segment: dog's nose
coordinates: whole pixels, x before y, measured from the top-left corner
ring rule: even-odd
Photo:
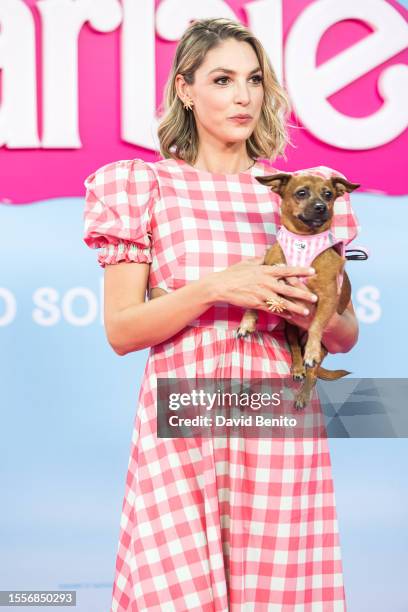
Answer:
[[[314,211],[320,213],[325,212],[327,208],[326,204],[322,202],[316,202],[314,205]]]

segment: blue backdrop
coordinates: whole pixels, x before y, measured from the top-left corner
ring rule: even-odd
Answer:
[[[103,270],[96,264],[96,253],[83,244],[83,198],[68,198],[20,206],[0,205],[0,309],[2,404],[1,485],[1,557],[5,560],[0,577],[0,589],[76,589],[79,611],[98,612],[109,609],[125,476],[139,388],[148,350],[118,357],[106,341],[103,325]],[[343,440],[330,439],[330,443],[349,612],[402,612],[408,610],[408,595],[405,587],[408,547],[406,524],[408,492],[405,468],[408,457],[406,439]],[[372,252],[369,261],[346,263],[353,287],[353,300],[360,323],[360,340],[351,353],[327,357],[326,367],[346,367],[357,377],[407,377],[405,312],[408,296],[406,265],[408,198],[354,193],[351,199],[362,228],[354,245],[363,244]]]

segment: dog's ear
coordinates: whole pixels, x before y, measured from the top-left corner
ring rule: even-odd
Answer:
[[[338,176],[332,176],[331,179],[332,184],[337,194],[337,197],[344,195],[345,192],[351,192],[360,187],[360,184],[351,183],[346,179],[342,177]]]
[[[282,197],[285,189],[289,181],[292,177],[292,175],[288,173],[275,173],[275,174],[264,176],[260,176],[254,177],[262,184],[268,186],[272,189],[271,190],[277,193]]]

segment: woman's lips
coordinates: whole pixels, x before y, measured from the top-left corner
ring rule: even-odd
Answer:
[[[250,121],[251,121],[252,117],[249,116],[245,117],[232,117],[229,119],[238,123],[246,123]]]

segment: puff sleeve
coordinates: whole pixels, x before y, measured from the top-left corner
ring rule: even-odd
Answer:
[[[102,269],[107,264],[115,264],[122,261],[129,262],[152,263],[151,222],[153,207],[158,191],[157,179],[154,172],[148,164],[140,159],[117,161],[104,165],[86,178],[83,184],[86,188],[85,205],[83,217],[84,223],[84,231],[83,240],[88,247],[100,250],[97,260]]]
[[[352,208],[350,196],[350,193],[345,192],[343,196],[336,199],[334,206],[334,213],[331,228],[336,237],[342,240],[345,246],[352,241],[358,234],[360,227],[356,216]],[[326,178],[330,178],[333,176],[339,176],[349,181],[345,175],[335,169],[325,166],[320,166],[316,169]]]

